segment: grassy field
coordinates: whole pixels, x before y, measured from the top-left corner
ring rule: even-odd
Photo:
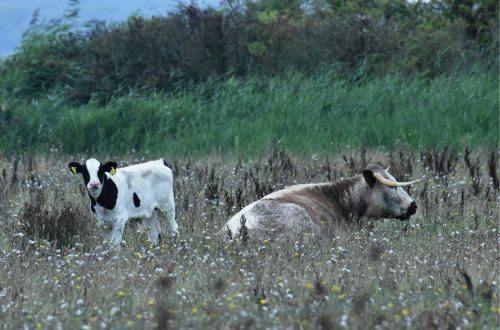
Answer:
[[[14,159],[0,158],[0,318],[3,328],[112,328],[305,328],[453,328],[497,329],[500,325],[499,278],[500,274],[498,206],[498,153],[479,150],[454,152],[436,150],[388,152],[382,150],[354,151],[345,148],[341,153],[318,154],[294,157],[278,149],[253,160],[211,158],[195,161],[189,158],[170,159],[174,169],[177,217],[181,237],[153,248],[148,245],[146,233],[139,233],[134,225],[127,226],[121,252],[107,251],[88,208],[88,200],[80,177],[72,175],[65,165],[71,160],[55,151],[52,155]],[[362,228],[344,222],[328,235],[306,233],[229,241],[215,235],[231,214],[268,192],[296,183],[321,182],[358,174],[369,160],[391,166],[391,172],[397,179],[424,178],[423,182],[408,188],[419,208],[409,222],[387,219]],[[153,156],[130,154],[118,159],[121,165],[140,162]]]
[[[132,92],[105,105],[93,102],[77,107],[58,95],[36,97],[29,102],[9,99],[10,95],[0,92],[0,103],[8,106],[8,111],[0,111],[0,153],[11,155],[22,151],[47,153],[52,148],[67,153],[107,154],[111,152],[122,155],[130,151],[161,153],[168,149],[168,154],[180,157],[198,157],[211,153],[231,154],[235,157],[255,157],[275,146],[302,152],[336,152],[347,147],[386,148],[394,150],[403,147],[415,150],[428,147],[449,148],[457,152],[466,146],[473,147],[496,148],[499,144],[499,100],[498,75],[475,74],[443,76],[430,80],[418,77],[404,79],[395,74],[354,83],[337,78],[332,72],[327,71],[313,78],[297,74],[279,78],[259,78],[215,80],[200,84],[195,88],[176,93],[145,96]]]

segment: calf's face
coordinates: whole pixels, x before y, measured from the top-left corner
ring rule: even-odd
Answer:
[[[107,172],[112,175],[116,173],[117,162],[108,162],[105,164],[103,164],[99,161],[95,159],[91,158],[82,165],[76,162],[71,162],[67,165],[74,174],[81,173],[89,194],[96,199],[101,193],[103,184],[105,180],[105,173]]]
[[[370,195],[367,199],[367,215],[372,217],[381,218],[396,218],[401,220],[405,220],[409,219],[411,215],[415,214],[417,207],[415,202],[402,187],[392,187],[380,182],[375,176],[374,171],[366,169],[363,173],[364,178],[370,187]],[[377,173],[385,179],[395,183],[397,182],[394,177],[384,170],[376,170]]]

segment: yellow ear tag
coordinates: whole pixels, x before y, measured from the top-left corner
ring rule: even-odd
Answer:
[[[109,173],[112,175],[116,174],[116,169],[113,167],[112,167]]]
[[[77,168],[75,167],[71,167],[72,172],[75,174],[77,173]]]

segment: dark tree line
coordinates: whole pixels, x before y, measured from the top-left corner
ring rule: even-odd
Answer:
[[[60,93],[76,103],[85,103],[92,99],[107,102],[132,90],[176,91],[210,79],[223,79],[229,76],[243,77],[249,75],[276,76],[298,71],[309,75],[327,69],[342,79],[358,81],[374,75],[398,72],[405,76],[420,75],[432,76],[476,70],[496,70],[498,63],[498,0],[438,0],[410,2],[403,0],[259,0],[253,1],[225,0],[220,9],[202,9],[194,5],[181,6],[178,10],[161,17],[148,18],[132,16],[122,23],[108,24],[98,21],[88,22],[86,29],[75,30],[71,22],[77,14],[79,3],[70,0],[68,12],[62,19],[49,22],[39,22],[36,15],[17,52],[0,64],[0,83],[7,94],[31,98],[39,93]]]

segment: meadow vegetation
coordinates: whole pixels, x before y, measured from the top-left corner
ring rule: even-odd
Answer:
[[[127,227],[121,251],[111,253],[103,242],[94,219],[88,210],[88,198],[81,181],[66,169],[67,157],[55,152],[49,156],[0,159],[0,287],[0,319],[7,328],[202,328],[359,328],[465,328],[494,329],[500,326],[498,202],[499,198],[498,153],[466,150],[459,152],[428,150],[419,152],[367,150],[295,157],[276,149],[256,160],[244,160],[213,158],[198,161],[187,158],[171,159],[175,177],[175,196],[180,237],[152,248],[147,241],[147,235],[132,224]],[[340,223],[325,234],[303,233],[255,238],[244,234],[231,240],[216,235],[227,219],[243,206],[267,193],[295,183],[322,182],[358,174],[370,160],[391,166],[391,171],[397,179],[424,178],[423,182],[407,188],[419,207],[417,213],[407,222],[385,218],[361,229],[350,223]],[[130,154],[119,159],[121,166],[142,161],[144,154]],[[165,219],[160,215],[163,231]]]
[[[250,2],[226,0],[218,10],[187,5],[163,16],[147,18],[136,15],[121,23],[90,22],[78,26],[79,1],[71,0],[62,19],[47,21],[35,15],[17,52],[0,61],[0,318],[3,328],[325,328],[459,328],[499,329],[499,175],[498,0],[468,1],[449,0],[413,1],[260,0]],[[243,231],[230,240],[217,234],[229,217],[244,206],[273,191],[295,183],[323,182],[359,174],[370,160],[391,166],[391,172],[399,180],[423,178],[423,182],[407,188],[419,208],[408,222],[384,219],[362,228],[343,222],[322,234],[305,232],[256,238]],[[92,156],[126,165],[163,157],[173,165],[175,198],[180,237],[152,248],[134,222],[127,226],[121,251],[109,251],[90,212],[85,187],[67,168],[68,161],[82,161]],[[165,218],[160,214],[163,231]]]

